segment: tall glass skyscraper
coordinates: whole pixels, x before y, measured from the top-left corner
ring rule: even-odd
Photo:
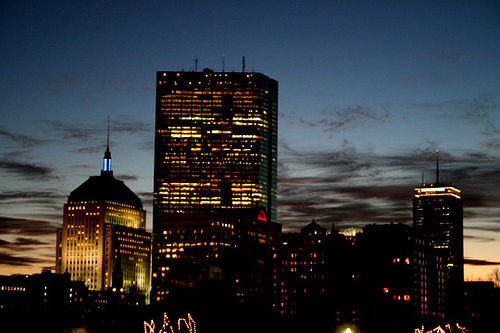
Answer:
[[[277,122],[278,82],[260,73],[230,72],[216,72],[206,69],[201,72],[157,72],[153,230],[154,234],[153,292],[157,301],[164,300],[169,287],[177,282],[186,285],[207,278],[214,279],[227,276],[219,259],[227,258],[227,249],[240,247],[243,231],[256,237],[258,229],[276,224],[277,169]],[[242,220],[251,223],[242,228]],[[262,225],[250,226],[258,220]],[[264,232],[264,238],[271,234]]]

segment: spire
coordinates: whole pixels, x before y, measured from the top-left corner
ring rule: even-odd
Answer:
[[[436,184],[439,184],[440,180],[439,179],[439,149],[436,149]]]
[[[112,175],[111,163],[112,161],[111,157],[111,153],[109,149],[109,143],[110,123],[110,119],[108,114],[107,134],[107,141],[106,150],[104,154],[103,163],[103,168],[101,171],[101,175]]]
[[[108,114],[107,131],[107,146],[106,151],[109,151],[109,139],[110,123],[110,118]]]

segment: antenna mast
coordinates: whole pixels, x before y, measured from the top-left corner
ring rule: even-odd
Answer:
[[[110,116],[108,115],[107,133],[106,146],[106,150],[104,154],[103,163],[103,167],[101,171],[101,176],[106,175],[111,175],[112,177],[111,161],[112,161],[111,157],[111,153],[109,149],[109,143],[110,123]]]
[[[439,178],[439,149],[436,149],[436,184],[439,184],[440,179]]]
[[[242,71],[244,74],[246,67],[246,60],[244,55],[242,58]]]
[[[225,70],[225,54],[223,54],[222,57],[222,71],[224,74]]]
[[[108,114],[107,131],[107,149],[109,152],[109,141],[110,125],[110,117]]]
[[[195,73],[197,71],[198,65],[198,59],[196,56],[195,61]]]

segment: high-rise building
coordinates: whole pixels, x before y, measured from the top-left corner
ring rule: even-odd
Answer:
[[[154,233],[153,254],[153,286],[154,300],[163,302],[175,286],[196,286],[206,280],[233,279],[228,285],[238,284],[233,290],[241,289],[241,281],[248,280],[234,266],[229,267],[227,258],[241,258],[235,251],[252,247],[252,242],[269,247],[259,252],[265,257],[273,251],[280,229],[276,222],[277,166],[277,111],[278,85],[276,81],[260,73],[231,72],[216,72],[206,69],[202,72],[157,72],[156,120],[153,229]],[[259,262],[268,262],[263,259],[252,258]],[[241,296],[249,293],[234,291]],[[254,290],[259,288],[249,287],[243,289]]]
[[[417,301],[422,314],[436,317],[457,316],[460,312],[458,307],[461,303],[460,298],[463,293],[463,208],[460,190],[453,186],[441,183],[439,179],[439,161],[437,158],[436,175],[436,184],[422,184],[422,186],[416,187],[413,202],[413,224],[418,255],[419,267],[416,278],[421,281],[417,296]],[[425,290],[432,287],[433,291]]]
[[[154,224],[158,227],[164,219],[174,213],[207,213],[215,209],[264,208],[271,222],[276,222],[277,160],[277,82],[259,73],[217,73],[210,70],[199,72],[157,72],[157,92],[156,115]]]
[[[114,178],[111,168],[111,155],[108,144],[104,157],[103,166],[100,176],[92,176],[69,195],[67,203],[64,205],[63,226],[57,233],[56,262],[56,273],[63,273],[67,272],[73,281],[83,281],[90,291],[104,291],[113,289],[136,294],[149,295],[150,289],[151,243],[151,234],[145,231],[146,214],[139,197],[135,194],[121,181]]]

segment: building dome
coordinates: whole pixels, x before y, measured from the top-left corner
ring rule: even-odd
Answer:
[[[115,179],[111,167],[111,153],[109,149],[109,116],[108,119],[108,127],[106,151],[105,150],[103,161],[103,168],[100,176],[92,176],[72,192],[68,198],[68,202],[95,201],[110,201],[123,204],[130,205],[137,209],[142,209],[143,207],[142,203],[139,197],[126,186],[123,181]]]
[[[99,176],[92,176],[72,192],[68,198],[68,202],[89,201],[112,201],[133,206],[137,209],[142,209],[142,203],[139,197],[134,193],[121,181],[114,178],[112,174],[102,174]]]

